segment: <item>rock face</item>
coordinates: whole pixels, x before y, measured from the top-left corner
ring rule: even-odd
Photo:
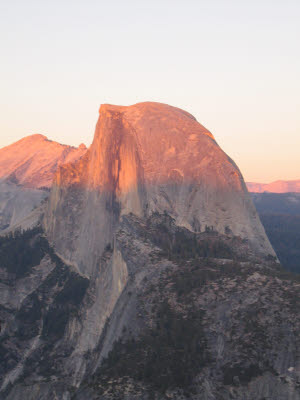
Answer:
[[[184,228],[178,227],[170,216],[156,213],[145,220],[132,215],[124,216],[115,234],[113,248],[107,248],[99,261],[99,275],[90,279],[83,277],[70,265],[66,265],[50,248],[42,232],[33,230],[13,238],[0,239],[0,317],[1,323],[0,348],[2,360],[0,371],[0,398],[4,400],[49,400],[56,399],[97,400],[166,400],[171,398],[177,400],[254,400],[268,398],[275,400],[299,400],[300,356],[299,277],[286,275],[270,262],[253,258],[247,243],[238,238],[209,232],[195,234]],[[7,255],[22,255],[11,260]],[[26,253],[33,256],[26,260]]]
[[[48,140],[44,135],[36,134],[24,138],[4,148],[0,149],[0,178],[5,179],[9,178],[9,180],[28,188],[50,188],[54,175],[59,165],[63,163],[75,161],[85,153],[86,148],[83,144],[77,148],[60,144],[56,142]]]
[[[279,180],[268,184],[249,182],[247,182],[247,186],[249,191],[251,192],[258,193],[268,192],[275,193],[287,193],[289,192],[300,193],[300,180],[295,180],[287,181]]]
[[[86,148],[83,144],[76,148],[60,144],[56,142],[48,140],[45,136],[36,134],[26,137],[11,145],[0,149],[0,233],[2,234],[6,231],[15,227],[19,226],[25,229],[34,225],[39,218],[37,211],[33,213],[32,211],[38,207],[43,199],[49,195],[48,191],[51,186],[54,175],[60,165],[66,162],[72,162],[80,158],[86,152]]]
[[[177,224],[195,232],[202,232],[206,229],[212,229],[222,233],[230,232],[249,241],[254,251],[261,254],[274,254],[253,205],[240,172],[235,164],[218,146],[212,134],[185,111],[161,103],[141,103],[129,107],[102,105],[93,143],[83,158],[77,162],[60,167],[55,179],[45,220],[45,228],[58,253],[71,262],[76,264],[81,272],[89,276],[93,275],[97,269],[97,262],[105,247],[113,241],[113,234],[122,216],[132,213],[140,217],[146,217],[155,212],[166,213],[173,217]]]
[[[143,103],[128,107],[105,105],[101,107],[93,144],[79,160],[59,167],[46,205],[42,225],[25,232],[0,238],[0,353],[5,362],[0,365],[0,398],[5,400],[96,399],[108,400],[193,399],[255,400],[265,398],[284,400],[289,392],[289,400],[300,400],[299,280],[280,271],[272,248],[267,239],[238,168],[219,147],[212,135],[189,114],[176,108],[156,103]]]
[[[124,399],[129,400],[172,399],[215,400],[300,399],[299,381],[300,373],[299,356],[300,352],[299,319],[299,277],[280,272],[277,267],[267,262],[233,261],[229,258],[249,257],[244,244],[226,239],[221,250],[217,244],[223,235],[215,236],[210,233],[196,234],[200,248],[194,246],[193,237],[186,229],[177,227],[169,216],[156,214],[145,221],[133,216],[124,217],[116,238],[115,245],[122,254],[128,267],[128,282],[120,297],[108,322],[95,360],[96,368],[91,369],[86,380],[74,396],[76,400],[93,399],[110,400]],[[203,249],[204,243],[214,243],[218,250],[207,253],[208,259],[194,257],[198,250]]]
[[[26,224],[25,220],[33,211],[35,209],[40,206],[41,202],[47,197],[49,193],[45,191],[31,188],[24,188],[11,182],[0,180],[0,234],[11,229],[15,226],[22,222],[24,230],[32,225]],[[33,225],[37,224],[36,223],[36,219],[33,219]]]

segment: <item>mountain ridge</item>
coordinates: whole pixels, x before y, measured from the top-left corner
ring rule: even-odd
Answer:
[[[86,149],[85,145],[81,145],[77,148],[72,146],[64,145],[54,141],[50,140],[45,136],[40,134],[34,134],[25,137],[14,143],[0,149],[0,179],[7,179],[24,187],[37,189],[44,188],[50,188],[52,183],[53,177],[58,166],[63,163],[74,161],[79,158],[85,153]]]
[[[167,213],[174,218],[177,224],[193,231],[204,231],[206,226],[223,233],[227,230],[250,241],[255,249],[263,254],[275,254],[269,243],[247,190],[242,176],[236,164],[222,151],[209,131],[186,113],[165,104],[149,102],[127,106],[101,105],[93,142],[83,157],[76,162],[63,165],[57,171],[49,199],[49,206],[44,219],[44,226],[49,238],[63,257],[71,262],[76,262],[83,273],[94,273],[97,257],[100,257],[106,245],[113,240],[113,234],[122,216],[132,213],[140,217],[150,216],[153,212]]]
[[[273,182],[267,184],[263,183],[250,182],[246,182],[249,191],[255,193],[271,192],[272,193],[286,193],[291,192],[300,193],[300,179],[296,180],[277,180]]]
[[[25,232],[18,230],[0,238],[0,318],[1,322],[0,349],[4,362],[0,369],[0,396],[5,400],[51,400],[55,398],[67,400],[166,400],[171,398],[175,400],[254,400],[266,398],[285,400],[288,392],[290,400],[300,400],[299,277],[281,270],[274,252],[267,238],[238,167],[222,150],[204,127],[184,112],[170,106],[150,102],[127,107],[107,105],[101,108],[92,145],[77,161],[58,166],[49,195],[41,208],[40,221]]]

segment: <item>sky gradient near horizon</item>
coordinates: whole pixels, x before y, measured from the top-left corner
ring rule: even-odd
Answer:
[[[235,160],[247,181],[270,182],[279,179],[300,179],[300,54],[299,49],[300,27],[300,0],[255,0],[251,1],[225,0],[169,0],[85,1],[55,0],[44,2],[33,0],[5,0],[0,3],[1,64],[0,97],[1,114],[0,123],[0,148],[30,134],[39,133],[59,142],[75,145],[91,143],[101,103],[128,105],[143,101],[158,101],[182,108],[193,114],[197,120],[213,133],[217,141],[226,153]]]

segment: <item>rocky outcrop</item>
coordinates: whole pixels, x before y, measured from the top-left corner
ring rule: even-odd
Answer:
[[[296,193],[300,193],[300,180],[293,180],[289,181],[280,180],[267,184],[261,183],[247,182],[247,186],[249,191],[251,192],[258,193],[270,192],[271,193],[286,193],[291,192]]]
[[[18,227],[26,229],[35,225],[39,219],[41,213],[37,211],[32,212],[39,207],[42,201],[48,196],[54,175],[61,164],[75,161],[81,157],[86,151],[85,145],[81,145],[77,148],[60,144],[49,140],[44,135],[32,135],[22,139],[11,145],[0,149],[0,234]]]
[[[72,353],[76,340],[74,336],[80,332],[80,315],[84,296],[89,284],[88,280],[78,274],[71,266],[67,266],[53,251],[39,228],[35,228],[22,233],[18,232],[0,239],[0,350],[1,354],[0,379],[0,399],[10,398],[10,394],[19,383],[29,379],[32,390],[26,394],[23,389],[18,393],[12,394],[12,398],[33,398],[38,399],[45,398],[35,391],[34,387],[37,375],[47,382],[51,382],[51,375],[64,376],[62,369],[67,367],[65,362]],[[72,328],[77,327],[72,336]],[[52,392],[50,384],[47,391]]]
[[[280,400],[299,400],[300,356],[299,279],[280,270],[277,264],[255,258],[249,245],[239,238],[212,232],[195,233],[176,225],[175,220],[166,214],[155,213],[146,219],[132,215],[124,216],[114,236],[113,246],[106,249],[99,262],[99,275],[90,280],[83,277],[70,265],[66,265],[50,248],[42,232],[30,231],[19,237],[3,239],[1,244],[10,250],[19,242],[21,255],[32,254],[35,262],[24,264],[24,257],[17,259],[27,267],[22,269],[15,263],[4,264],[1,257],[1,279],[0,314],[1,324],[0,347],[2,358],[0,398],[5,400],[38,399],[145,400],[188,399],[253,400],[265,398]],[[18,296],[13,295],[18,287]]]
[[[237,166],[220,148],[212,135],[189,114],[176,108],[157,103],[142,103],[128,107],[105,105],[101,107],[93,144],[79,160],[59,167],[46,204],[42,227],[0,238],[0,269],[3,294],[0,298],[2,325],[0,347],[5,363],[0,371],[1,383],[0,398],[6,399],[112,399],[188,399],[254,399],[272,396],[278,400],[289,390],[291,400],[299,400],[299,349],[298,280],[283,274],[278,268],[275,255],[263,229]],[[20,294],[14,298],[15,287]]]
[[[161,103],[141,103],[129,107],[102,105],[92,145],[83,158],[77,162],[60,167],[55,179],[44,224],[49,238],[59,253],[70,262],[76,263],[81,272],[90,276],[96,273],[98,260],[106,246],[113,241],[113,234],[122,216],[132,213],[140,217],[148,216],[155,212],[166,213],[173,217],[177,224],[195,232],[202,232],[209,228],[222,233],[229,232],[250,242],[254,251],[263,255],[274,254],[248,193],[241,174],[234,162],[221,150],[211,133],[196,121],[194,117],[182,110]]]
[[[240,257],[249,260],[247,246],[219,235],[215,236],[210,233],[196,234],[196,244],[187,230],[177,227],[169,217],[156,214],[145,222],[133,216],[125,217],[116,236],[116,246],[121,252],[128,267],[129,280],[107,324],[104,336],[86,380],[74,396],[76,400],[91,399],[111,400],[122,399],[157,399],[253,400],[269,398],[273,400],[300,399],[299,381],[300,371],[299,302],[299,277],[282,272],[272,262],[240,261]],[[210,243],[211,248],[206,259],[193,256],[205,248],[205,243]],[[224,244],[222,248],[217,245],[219,240]],[[231,257],[227,252],[226,247],[232,251]],[[181,243],[181,251],[176,252]],[[218,249],[215,254],[213,248]]]
[[[10,145],[0,149],[0,178],[5,179],[28,188],[50,188],[54,175],[59,165],[79,159],[86,151],[85,145],[81,145],[77,148],[71,146],[63,145],[47,139],[45,135],[35,134],[24,138]]]

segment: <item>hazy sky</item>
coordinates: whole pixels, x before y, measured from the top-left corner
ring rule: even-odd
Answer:
[[[188,110],[208,129],[214,134],[219,144],[238,164],[246,180],[268,182],[278,179],[300,179],[300,0],[206,0],[98,1],[55,0],[33,1],[0,0],[0,40],[1,46],[0,73],[0,133],[0,148],[32,133],[41,133],[56,141],[74,145],[91,143],[98,114],[99,104],[104,103],[128,105],[147,100],[167,103]]]

